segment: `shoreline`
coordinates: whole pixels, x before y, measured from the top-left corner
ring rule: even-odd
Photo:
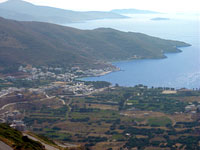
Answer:
[[[154,61],[154,63],[158,62],[158,63],[163,60],[168,62],[168,61],[164,59],[170,58],[169,59],[170,62],[172,54],[175,54],[175,56],[177,55],[179,57],[178,55],[182,56],[183,55],[179,55],[184,52],[183,56],[184,55],[188,52],[192,50],[191,48],[193,48],[193,44],[192,44],[188,46],[184,46],[178,47],[180,51],[176,52],[170,52],[164,53],[164,56],[166,57],[154,58],[149,58],[131,59],[121,60],[109,62],[109,63],[115,67],[120,67],[120,70],[117,70],[118,71],[123,71],[127,69],[128,68],[123,68],[123,62],[126,63],[132,62],[141,63],[144,61],[145,62],[149,60],[150,61]],[[115,72],[116,70],[114,69],[111,70],[113,71],[106,71],[99,74],[98,74],[98,78],[96,78],[97,76],[88,76],[81,79],[83,81],[104,81],[120,83],[123,85],[124,85],[121,81],[119,75],[118,76],[118,77],[120,81],[115,80],[115,81],[109,79],[114,75],[115,77],[115,74],[110,75],[103,77],[101,76],[103,76],[112,72]],[[191,85],[184,85],[185,88],[192,89],[194,87],[199,87],[192,83]],[[168,83],[166,86],[172,87],[171,86],[175,88],[180,88],[184,86],[180,86],[174,85],[169,86]],[[127,81],[126,87],[129,84],[131,84]],[[140,82],[143,83],[146,85],[145,82]],[[102,77],[100,79],[99,75],[100,76]],[[160,85],[158,86],[162,86],[164,85]],[[159,60],[157,61],[154,60]],[[134,65],[132,68],[133,69]],[[122,79],[125,80],[127,79]],[[135,81],[137,82],[136,79]],[[117,72],[116,74],[118,74]],[[121,74],[120,72],[119,74]]]
[[[90,75],[76,78],[75,80],[77,80],[86,81],[82,79],[86,78],[93,77],[100,77],[114,72],[121,71],[123,71],[119,68],[117,68],[109,71],[105,71],[99,74],[94,75]],[[117,66],[112,65],[115,67]]]
[[[110,62],[108,63],[112,63],[110,64],[116,68],[116,69],[111,70],[109,71],[105,71],[99,74],[95,75],[89,75],[84,77],[78,78],[76,79],[81,79],[91,77],[99,77],[109,74],[113,72],[122,71],[121,68],[117,68],[113,63],[126,62],[128,62],[138,60],[154,60],[165,59],[169,58],[164,54],[169,54],[182,53],[182,50],[175,52],[169,52],[163,53],[163,56],[159,57],[148,57],[150,58],[140,57],[134,58],[132,57],[125,60],[123,59],[124,60],[119,60]],[[179,47],[181,48],[188,47],[190,46],[182,46],[184,47]]]

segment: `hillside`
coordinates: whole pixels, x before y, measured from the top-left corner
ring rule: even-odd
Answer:
[[[45,150],[44,146],[40,143],[32,140],[25,136],[23,136],[23,134],[21,132],[14,129],[5,124],[0,124],[0,141],[2,141],[10,146],[15,150]]]
[[[54,143],[54,141],[42,135],[37,135],[31,132],[25,133],[22,132],[12,128],[8,125],[3,123],[0,123],[0,150],[40,150],[82,150],[86,149],[82,146],[76,146],[72,148],[59,146],[58,145]]]
[[[61,9],[50,7],[33,5],[31,3],[20,0],[9,0],[3,3],[0,3],[0,16],[5,18],[17,20],[22,21],[37,21],[55,23],[62,24],[74,22],[78,22],[90,20],[99,19],[104,19],[121,18],[125,18],[127,17],[111,12],[101,12],[97,11],[83,12],[74,11]]]
[[[111,12],[119,14],[157,14],[160,12],[158,12],[147,10],[132,9],[113,9]]]
[[[47,23],[35,22],[21,22],[0,18],[0,67],[4,68],[15,65],[28,64],[39,65],[75,66],[82,66],[84,65],[88,67],[94,66],[97,62],[122,60],[136,58],[163,58],[165,52],[178,52],[181,51],[175,47],[189,46],[189,44],[177,41],[165,40],[139,33],[127,32],[123,32],[108,28],[101,28],[93,30],[83,30],[62,26]]]

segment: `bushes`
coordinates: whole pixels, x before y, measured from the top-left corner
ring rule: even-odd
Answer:
[[[89,117],[85,117],[83,118],[73,118],[72,117],[71,122],[87,122],[91,119]]]

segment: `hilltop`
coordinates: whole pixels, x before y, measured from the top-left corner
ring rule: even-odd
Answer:
[[[112,12],[94,11],[90,11],[84,12],[68,10],[44,6],[40,6],[34,5],[28,2],[20,0],[8,0],[8,1],[1,3],[0,4],[0,16],[4,17],[5,18],[17,20],[22,21],[37,21],[54,23],[61,24],[76,22],[80,22],[89,20],[100,19],[107,19],[124,18],[128,18],[126,17]]]
[[[0,17],[0,69],[12,66],[26,65],[29,64],[39,66],[44,65],[53,66],[87,66],[88,68],[96,66],[99,64],[104,64],[103,62],[131,59],[148,58],[163,58],[165,52],[181,52],[177,47],[189,46],[190,45],[183,42],[162,39],[150,36],[140,33],[128,32],[124,32],[109,28],[100,28],[92,30],[81,30],[69,27],[46,23],[36,22],[24,22],[9,20]]]

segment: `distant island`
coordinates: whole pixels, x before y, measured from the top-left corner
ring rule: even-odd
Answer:
[[[156,18],[152,18],[151,20],[156,21],[166,20],[170,20],[170,18],[166,18],[158,17],[154,17]]]
[[[161,12],[158,12],[147,10],[131,9],[114,9],[110,12],[112,12],[120,14],[158,14]]]
[[[10,19],[21,21],[37,21],[53,23],[60,24],[72,23],[77,22],[81,22],[90,20],[101,19],[113,19],[122,18],[126,18],[128,17],[113,12],[93,11],[82,12],[78,11],[67,10],[50,7],[44,6],[39,6],[31,4],[31,3],[20,0],[8,0],[8,1],[1,3],[0,4],[0,16],[5,18]]]

